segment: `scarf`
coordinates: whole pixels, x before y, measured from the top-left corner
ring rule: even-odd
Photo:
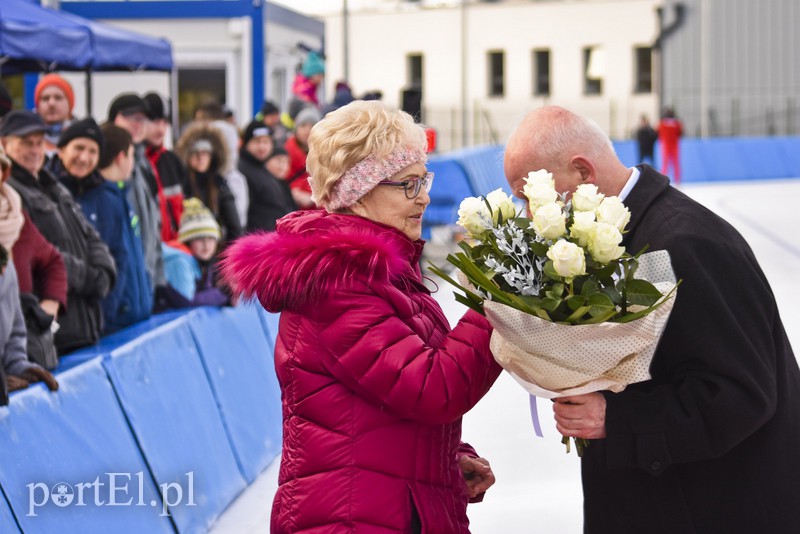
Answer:
[[[13,246],[19,237],[24,221],[21,204],[21,199],[18,193],[5,183],[0,186],[0,243],[6,250],[11,251]]]

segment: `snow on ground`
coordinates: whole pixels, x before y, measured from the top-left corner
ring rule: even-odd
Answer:
[[[538,400],[538,408],[545,438],[538,438],[533,432],[527,395],[507,374],[503,374],[492,389],[464,419],[463,439],[476,447],[480,454],[490,460],[497,478],[497,484],[489,490],[483,503],[469,506],[473,534],[578,533],[582,531],[582,500],[578,457],[573,453],[567,455],[555,428],[549,400]],[[739,230],[752,247],[775,293],[783,320],[796,354],[800,353],[800,245],[800,179],[789,180],[685,185],[683,191],[719,214]],[[268,532],[272,496],[276,488],[277,460],[231,506],[212,529],[213,534],[259,534]],[[446,285],[440,282],[436,296],[452,323],[464,312]]]

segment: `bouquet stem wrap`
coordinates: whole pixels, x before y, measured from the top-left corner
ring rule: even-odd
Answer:
[[[665,295],[670,295],[655,310],[643,317],[627,323],[608,322],[589,325],[572,325],[549,322],[497,302],[485,301],[484,308],[487,318],[495,328],[491,342],[491,349],[498,363],[506,370],[530,393],[536,396],[550,399],[605,390],[620,392],[629,384],[650,379],[650,363],[674,304],[676,280],[667,250],[648,253],[640,256],[637,277],[651,282]]]

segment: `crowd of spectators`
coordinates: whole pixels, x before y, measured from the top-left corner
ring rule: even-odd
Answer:
[[[52,391],[59,386],[50,371],[56,368],[60,357],[163,310],[203,305],[229,305],[235,299],[217,278],[216,258],[232,241],[248,232],[274,230],[278,219],[296,209],[315,209],[305,169],[309,132],[326,112],[354,100],[347,84],[338,83],[335,99],[321,105],[317,90],[324,76],[324,56],[312,50],[297,70],[294,93],[283,111],[269,100],[240,132],[233,120],[234,112],[219,102],[205,102],[196,108],[192,121],[173,138],[171,101],[154,91],[143,95],[127,92],[114,96],[104,121],[74,116],[75,95],[69,82],[54,72],[41,77],[34,91],[35,109],[13,109],[11,98],[0,83],[0,296],[0,403],[8,402],[8,392],[42,380]]]

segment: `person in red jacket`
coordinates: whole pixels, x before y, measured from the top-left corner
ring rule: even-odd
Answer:
[[[679,154],[679,142],[682,135],[682,124],[675,116],[674,111],[671,107],[667,107],[658,126],[658,139],[661,147],[662,157],[662,164],[661,173],[668,176],[668,168],[671,167],[673,171],[673,178],[675,185],[680,184],[681,176]]]
[[[287,180],[291,189],[292,195],[297,206],[302,209],[311,209],[317,207],[311,197],[311,188],[308,182],[309,174],[307,170],[307,155],[309,151],[308,140],[312,128],[321,118],[320,112],[314,107],[309,106],[300,111],[296,117],[294,133],[286,141],[285,148],[290,158],[290,168]]]
[[[495,479],[488,463],[461,441],[461,417],[483,397],[501,372],[488,347],[493,328],[481,314],[469,310],[452,330],[440,307],[422,282],[418,261],[422,252],[421,219],[430,200],[432,174],[426,171],[426,133],[407,113],[391,109],[380,102],[356,101],[328,114],[310,133],[308,163],[315,200],[324,210],[296,211],[279,219],[276,232],[243,237],[227,250],[223,270],[235,293],[256,296],[269,311],[281,313],[274,361],[283,396],[283,446],[278,488],[272,509],[271,532],[418,532],[468,534],[467,502],[478,500]]]

